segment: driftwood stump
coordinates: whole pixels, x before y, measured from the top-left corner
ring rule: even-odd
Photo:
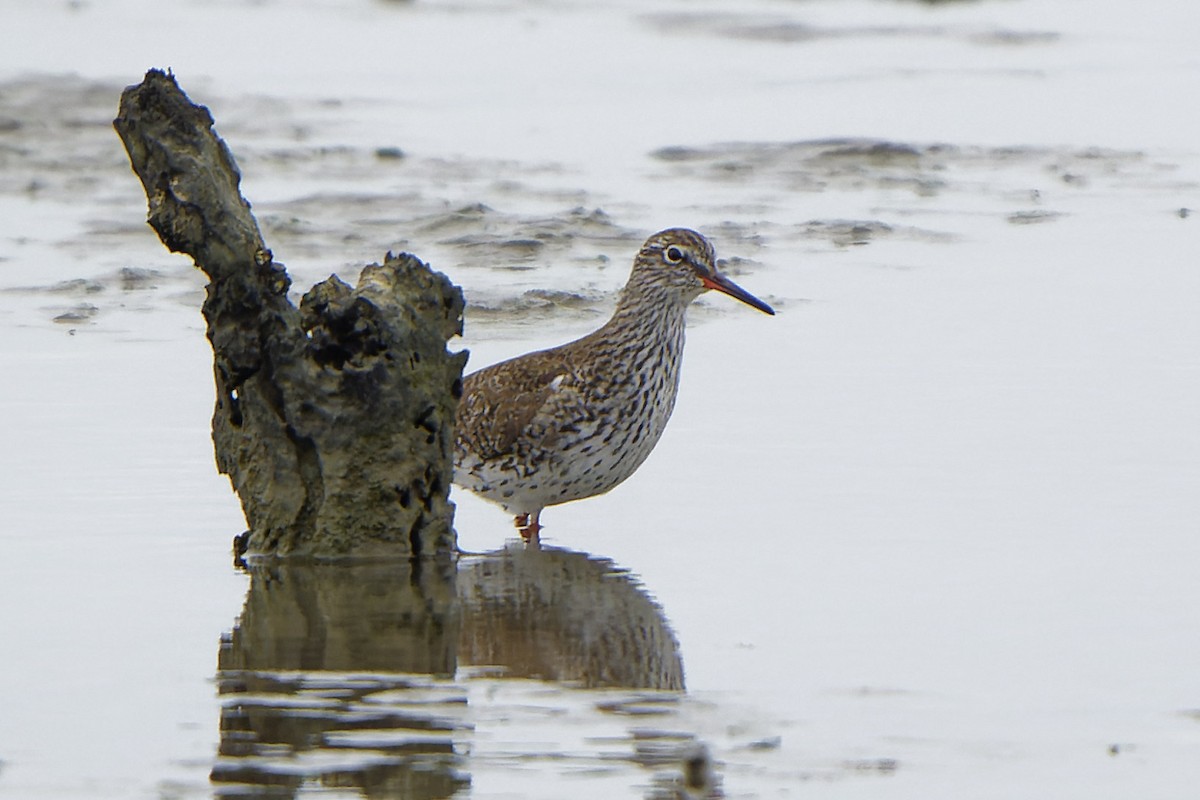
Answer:
[[[461,330],[463,301],[460,289],[412,255],[387,256],[383,264],[367,267],[354,288],[334,276],[309,290],[298,308],[287,298],[291,280],[266,246],[249,205],[239,192],[240,174],[230,150],[214,132],[210,111],[190,102],[171,75],[152,69],[141,84],[125,89],[114,125],[148,196],[149,223],[170,250],[189,254],[210,279],[203,310],[213,351],[217,401],[212,423],[217,467],[228,476],[241,501],[250,531],[245,543],[251,553],[331,557],[447,555],[454,547],[453,506],[448,499],[452,473],[454,418],[466,353],[449,354],[445,342]]]

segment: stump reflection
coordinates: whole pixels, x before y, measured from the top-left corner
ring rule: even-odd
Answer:
[[[365,797],[446,798],[469,785],[472,714],[462,667],[482,667],[491,676],[539,679],[576,687],[683,690],[683,668],[675,640],[660,610],[631,577],[608,560],[557,549],[528,549],[518,544],[497,553],[463,559],[458,565],[425,561],[351,565],[259,563],[248,568],[251,580],[241,618],[220,644],[217,679],[222,698],[220,750],[211,774],[219,795],[287,797],[323,788],[355,791]]]
[[[219,795],[289,797],[314,786],[352,788],[366,797],[446,798],[467,784],[455,745],[466,729],[459,719],[466,695],[431,678],[453,676],[458,627],[453,564],[422,563],[416,571],[406,561],[383,564],[262,564],[249,567],[251,582],[242,614],[232,632],[222,640],[218,660],[218,684],[222,699],[219,754],[211,774]]]

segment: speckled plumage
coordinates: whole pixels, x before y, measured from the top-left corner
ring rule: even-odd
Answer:
[[[501,505],[516,517],[523,536],[536,538],[542,508],[605,493],[629,477],[645,460],[663,433],[677,397],[687,306],[709,288],[720,290],[769,314],[774,312],[717,271],[713,247],[702,235],[686,229],[669,229],[651,236],[639,251],[612,318],[601,328],[570,343],[500,362],[467,376],[458,410],[454,483]]]

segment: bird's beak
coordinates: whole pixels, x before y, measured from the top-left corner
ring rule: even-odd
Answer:
[[[774,311],[769,305],[755,297],[722,274],[714,270],[710,275],[700,275],[705,288],[719,291],[745,303],[769,315],[775,315]]]

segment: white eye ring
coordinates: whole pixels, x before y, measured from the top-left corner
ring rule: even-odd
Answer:
[[[685,254],[682,249],[674,245],[670,245],[664,249],[663,254],[664,260],[670,264],[678,264],[685,260]]]

